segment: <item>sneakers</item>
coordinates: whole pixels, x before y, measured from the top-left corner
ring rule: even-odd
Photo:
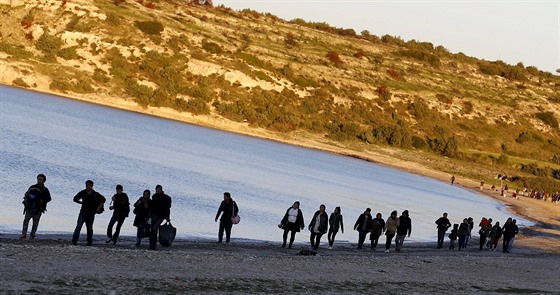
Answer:
[[[24,239],[28,236],[25,234],[21,234],[20,237],[20,239]]]
[[[328,249],[331,250],[334,248],[332,246],[328,246]]]
[[[390,251],[391,250],[387,249],[386,248],[385,253],[389,253]]]
[[[29,241],[33,241],[35,238],[34,234],[33,236],[32,234],[29,239]]]
[[[113,242],[112,238],[108,238],[106,241],[106,243],[108,243]]]

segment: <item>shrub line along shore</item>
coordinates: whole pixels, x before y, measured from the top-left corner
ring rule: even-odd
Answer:
[[[344,156],[348,156],[400,170],[440,180],[449,183],[450,174],[434,170],[421,164],[392,157],[389,152],[384,153],[382,147],[377,151],[370,150],[366,151],[357,151],[334,145],[318,137],[299,136],[295,134],[291,135],[269,131],[261,128],[253,128],[245,124],[233,122],[217,116],[207,115],[195,116],[191,114],[181,112],[168,108],[141,107],[135,102],[122,99],[114,99],[104,96],[79,95],[67,96],[51,91],[43,91],[39,93],[45,93],[61,97],[133,112],[200,126],[283,143],[332,153]],[[489,189],[489,185],[481,190],[479,180],[466,179],[456,175],[455,185],[460,186],[476,193],[483,194],[505,204],[511,212],[535,222],[536,224],[528,228],[521,228],[515,243],[528,247],[556,253],[560,253],[559,241],[560,237],[560,206],[556,206],[550,203],[523,197],[517,199],[502,197],[498,191]],[[475,220],[475,226],[479,222]]]

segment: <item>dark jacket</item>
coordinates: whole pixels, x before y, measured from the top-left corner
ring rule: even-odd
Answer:
[[[82,205],[80,212],[87,213],[93,213],[93,214],[97,213],[97,208],[106,201],[106,198],[94,190],[92,190],[90,194],[88,194],[86,188],[77,194],[73,199],[73,201]]]
[[[113,197],[112,196],[113,204],[113,211],[114,209],[113,215],[116,215],[128,217],[129,215],[130,210],[130,206],[129,199],[126,193],[122,193],[120,195],[115,193]]]
[[[502,228],[498,225],[494,225],[491,230],[490,233],[490,237],[493,239],[500,239],[502,236],[503,232]]]
[[[156,216],[163,219],[169,219],[170,215],[170,210],[172,202],[170,197],[164,193],[159,194],[153,194],[152,199],[152,216]]]
[[[449,239],[452,240],[457,240],[458,236],[458,229],[452,229],[449,235]]]
[[[228,202],[224,201],[222,201],[218,209],[215,219],[219,219],[218,218],[222,212],[222,214],[220,220],[221,223],[225,223],[227,224],[232,223],[231,221],[231,217],[236,216],[237,216],[238,212],[238,208],[236,202],[232,201]]]
[[[458,236],[464,236],[468,235],[469,231],[469,224],[464,222],[459,225]]]
[[[304,228],[304,218],[301,210],[298,207],[298,212],[295,224],[296,225],[292,228],[297,232]],[[285,214],[281,222],[282,227],[284,228],[285,224],[286,226],[288,222],[289,211],[293,208],[291,207],[287,209]]]
[[[145,224],[147,221],[151,216],[151,205],[152,201],[148,198],[145,202],[143,197],[141,197],[135,202],[134,206],[134,210],[133,212],[135,215],[135,217],[133,225],[137,227],[141,225],[141,224]]]
[[[362,213],[357,220],[354,226],[354,229],[362,232],[364,223],[366,224],[366,229],[364,230],[368,232],[371,230],[371,226],[372,218],[371,214],[369,214],[368,213],[367,218],[365,213]]]
[[[518,229],[517,225],[511,223],[507,223],[502,227],[504,239],[508,239],[515,236],[516,233],[517,235]]]
[[[451,227],[451,224],[448,218],[444,217],[440,217],[435,223],[437,224],[437,229],[440,230],[447,231],[448,228]]]
[[[383,231],[385,227],[385,222],[382,218],[380,219],[374,218],[372,219],[371,232],[370,239],[377,238],[382,235]]]
[[[24,206],[24,211],[32,211],[34,214],[39,213],[44,213],[46,210],[47,203],[51,201],[51,196],[49,191],[47,187],[43,186],[39,186],[38,183],[30,186],[24,195],[24,199],[22,203]]]
[[[343,221],[343,217],[341,214],[337,214],[331,213],[329,220],[329,225],[333,232],[338,232],[339,228],[343,231],[344,231]]]
[[[327,213],[323,211],[323,214],[319,215],[321,212],[320,211],[316,211],[310,223],[308,228],[312,233],[316,224],[316,220],[318,216],[320,215],[320,220],[320,223],[318,227],[319,234],[323,234],[327,232],[329,223],[329,219]]]
[[[402,215],[399,218],[399,224],[397,228],[397,235],[410,235],[412,226],[411,225],[411,220],[408,216]]]

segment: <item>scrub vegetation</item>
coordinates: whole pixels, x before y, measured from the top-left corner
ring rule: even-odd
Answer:
[[[48,90],[70,95],[103,93],[115,99],[130,99],[144,107],[166,107],[198,116],[211,115],[274,132],[312,134],[332,143],[357,150],[385,147],[401,150],[397,156],[424,161],[442,171],[487,180],[497,173],[517,176],[519,186],[531,184],[531,188],[557,190],[559,176],[560,132],[558,122],[560,118],[560,77],[520,63],[510,65],[502,61],[485,61],[459,53],[452,53],[440,45],[386,35],[379,36],[301,19],[283,20],[273,15],[250,10],[236,11],[223,6],[199,5],[197,1],[94,1],[90,3],[52,0],[13,7],[0,4],[0,12],[7,21],[0,29],[0,57],[21,75],[3,83],[41,90],[40,77],[49,77]]]

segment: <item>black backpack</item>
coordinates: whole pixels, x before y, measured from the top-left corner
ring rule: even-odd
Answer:
[[[24,199],[22,203],[24,206],[25,211],[36,213],[41,212],[43,212],[42,203],[42,193],[39,189],[35,188],[32,188],[25,194]]]

